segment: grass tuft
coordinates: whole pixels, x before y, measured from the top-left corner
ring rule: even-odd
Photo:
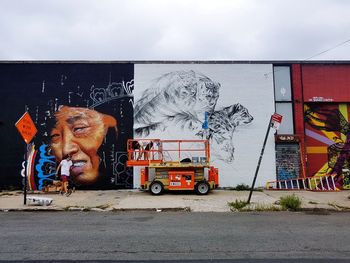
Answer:
[[[65,211],[69,211],[72,206],[67,206],[62,209]]]
[[[282,208],[282,209],[287,210],[297,211],[298,210],[301,208],[301,203],[302,203],[300,198],[293,194],[294,195],[289,195],[282,197],[280,197],[280,204]]]
[[[240,211],[241,210],[248,204],[247,201],[237,200],[233,201],[235,202],[228,202],[228,206],[229,206],[231,211],[236,211],[236,210]]]

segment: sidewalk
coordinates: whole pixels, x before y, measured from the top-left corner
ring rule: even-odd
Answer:
[[[160,196],[154,196],[147,192],[143,192],[139,190],[126,190],[82,191],[78,190],[68,197],[57,194],[47,194],[39,193],[26,195],[29,196],[46,197],[54,199],[52,204],[47,206],[32,205],[29,201],[26,206],[23,204],[24,200],[23,193],[19,191],[5,192],[0,192],[0,211],[33,211],[37,210],[60,211],[123,211],[142,210],[165,211],[217,212],[231,212],[228,202],[233,202],[237,200],[247,201],[250,191],[215,190],[204,196],[195,195],[194,193],[178,193],[170,192]],[[254,210],[258,208],[270,207],[277,204],[281,196],[291,195],[294,194],[302,199],[302,209],[314,210],[350,211],[350,191],[328,192],[292,191],[279,191],[265,190],[262,192],[254,191],[252,196],[250,209]]]

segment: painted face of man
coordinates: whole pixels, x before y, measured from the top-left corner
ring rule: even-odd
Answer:
[[[76,183],[81,184],[91,184],[97,181],[99,173],[100,158],[98,154],[98,150],[102,143],[109,127],[116,127],[117,122],[114,117],[97,112],[97,111],[85,108],[63,106],[55,114],[56,120],[56,124],[51,133],[51,149],[58,162],[70,155],[73,162],[70,174]]]

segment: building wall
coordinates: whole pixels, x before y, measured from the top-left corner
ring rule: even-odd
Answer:
[[[13,125],[25,111],[29,112],[38,128],[38,133],[29,149],[34,149],[29,156],[29,173],[30,189],[41,189],[45,184],[54,180],[58,163],[67,152],[63,148],[68,137],[64,123],[77,133],[78,140],[66,145],[75,145],[69,150],[77,149],[99,164],[97,181],[81,181],[78,187],[95,189],[130,188],[139,186],[139,172],[126,167],[126,142],[128,138],[198,139],[207,138],[202,128],[205,112],[210,113],[209,122],[213,165],[219,168],[221,187],[228,187],[243,183],[251,184],[258,161],[270,117],[275,110],[274,105],[273,68],[271,63],[166,63],[162,64],[150,63],[77,63],[73,62],[41,63],[0,63],[0,92],[3,99],[0,115],[1,127],[1,146],[0,152],[1,164],[0,187],[21,184],[21,174],[24,149],[24,143]],[[265,181],[276,180],[275,145],[272,130],[268,138],[256,185],[264,187]],[[96,123],[76,127],[71,122],[79,119],[77,115],[82,116],[89,115]],[[88,162],[81,156],[74,173],[78,176]],[[100,131],[103,136],[91,135],[83,137],[86,128]],[[86,146],[78,145],[83,140]]]

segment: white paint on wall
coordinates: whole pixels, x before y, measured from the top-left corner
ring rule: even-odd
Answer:
[[[213,107],[213,111],[219,111],[226,107],[239,104],[245,108],[254,119],[247,124],[241,123],[237,126],[231,126],[232,134],[223,137],[229,138],[234,149],[232,162],[224,158],[227,153],[223,151],[218,143],[212,142],[212,164],[219,168],[219,178],[221,187],[235,186],[242,183],[251,184],[253,179],[270,117],[274,111],[274,94],[272,73],[272,64],[135,64],[135,79],[134,100],[136,107],[146,91],[162,89],[160,87],[154,88],[154,80],[173,72],[195,72],[196,76],[204,76],[208,78],[214,83],[220,84],[218,97],[216,103]],[[201,139],[196,135],[204,119],[204,111],[197,116],[203,116],[202,120],[193,121],[192,126],[173,121],[165,121],[160,115],[168,114],[169,110],[158,107],[153,117],[162,121],[162,125],[146,135],[142,134],[143,138],[178,139]],[[269,180],[275,180],[276,176],[275,161],[275,150],[273,135],[273,130],[271,130],[266,146],[257,181],[255,186],[263,186]],[[134,186],[139,188],[139,169],[134,169]],[[186,109],[183,99],[178,99],[178,109]],[[144,125],[135,121],[134,128]],[[192,108],[198,114],[198,103]],[[159,86],[163,85],[165,81],[159,81]],[[134,132],[134,139],[138,137]],[[171,104],[172,108],[177,107]],[[166,104],[164,108],[170,106]]]

